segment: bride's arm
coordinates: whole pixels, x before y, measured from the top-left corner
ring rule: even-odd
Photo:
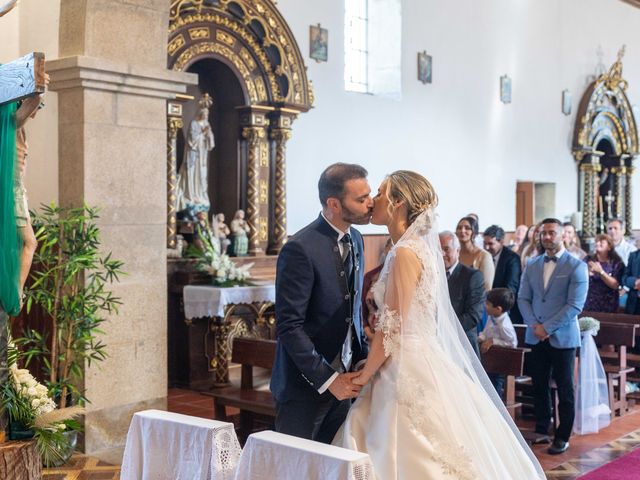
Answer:
[[[359,376],[353,382],[362,385],[366,384],[384,363],[389,355],[393,353],[393,346],[399,339],[403,317],[407,314],[422,272],[422,265],[419,259],[413,251],[407,248],[399,247],[395,252],[389,267],[389,273],[386,281],[385,298],[384,305],[378,310],[378,322],[375,333],[370,341],[369,353],[366,363]]]

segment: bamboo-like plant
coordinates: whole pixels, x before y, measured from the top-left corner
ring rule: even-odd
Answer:
[[[111,253],[104,255],[100,252],[100,231],[97,224],[98,210],[87,206],[80,208],[63,208],[52,205],[42,207],[42,213],[34,216],[34,225],[39,246],[33,259],[36,267],[31,275],[33,281],[26,291],[26,307],[28,313],[34,304],[39,305],[52,319],[51,332],[41,332],[28,328],[22,338],[15,339],[26,365],[36,358],[40,360],[50,393],[58,402],[60,408],[65,408],[68,404],[83,405],[87,400],[81,387],[85,366],[90,366],[91,362],[104,360],[107,355],[104,344],[99,337],[104,333],[100,328],[107,314],[117,313],[121,301],[108,290],[108,286],[118,281],[122,271],[123,262],[111,258]]]

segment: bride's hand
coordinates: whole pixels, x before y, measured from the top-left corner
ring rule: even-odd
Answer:
[[[370,376],[363,372],[361,374],[356,377],[352,379],[352,383],[356,384],[357,385],[362,386],[366,385],[369,381],[370,380]]]
[[[365,334],[369,342],[372,342],[374,338],[375,334],[375,333],[374,329],[370,326],[365,326],[364,329]]]

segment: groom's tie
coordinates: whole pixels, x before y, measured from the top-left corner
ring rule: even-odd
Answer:
[[[340,240],[343,244],[343,252],[342,256],[344,269],[350,298],[350,315],[351,321],[348,328],[347,334],[343,343],[341,353],[341,362],[346,372],[349,371],[353,354],[352,349],[352,325],[354,320],[353,318],[354,287],[354,261],[353,246],[351,236],[347,233]]]
[[[347,282],[350,293],[353,291],[353,272],[354,268],[353,261],[353,245],[349,234],[346,234],[340,239],[343,244],[343,252],[342,256],[344,269],[347,280]]]

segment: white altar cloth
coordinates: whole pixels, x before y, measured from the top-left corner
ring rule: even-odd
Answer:
[[[363,453],[271,431],[263,431],[249,436],[238,465],[235,480],[329,480],[374,480],[373,468],[369,456]]]
[[[189,285],[184,287],[183,294],[185,317],[188,319],[219,316],[223,318],[225,306],[233,304],[248,304],[256,302],[275,302],[275,284],[260,286],[244,286],[228,287],[224,288],[207,285]]]
[[[134,414],[128,432],[121,470],[121,480],[233,480],[241,449],[232,423],[222,422],[157,410],[146,410]]]

